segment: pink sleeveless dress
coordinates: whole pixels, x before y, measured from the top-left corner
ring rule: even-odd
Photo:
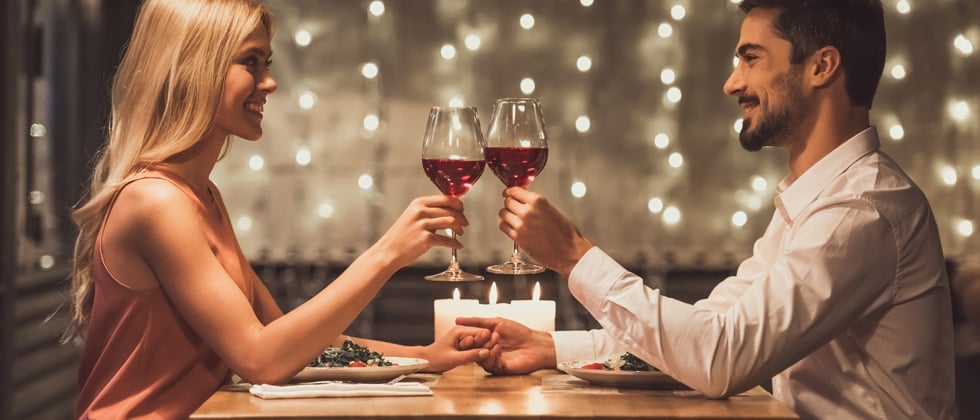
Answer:
[[[80,392],[75,411],[81,419],[159,418],[164,419],[186,418],[221,386],[230,374],[229,368],[182,317],[161,287],[144,290],[133,290],[116,281],[125,278],[126,273],[109,273],[105,261],[114,257],[102,254],[102,237],[105,223],[118,196],[118,192],[107,212],[99,231],[93,255],[94,302],[78,371]],[[186,193],[197,205],[211,250],[251,304],[255,306],[254,291],[258,280],[241,251],[216,188],[210,187],[216,206],[205,205],[212,197],[198,197],[186,181],[176,174],[161,168],[151,169],[132,177],[123,188],[141,179],[156,178],[169,181]]]

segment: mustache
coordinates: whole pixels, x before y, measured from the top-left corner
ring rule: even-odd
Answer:
[[[756,96],[751,95],[747,95],[745,96],[739,96],[738,99],[738,103],[739,105],[746,104],[758,104],[760,99]]]

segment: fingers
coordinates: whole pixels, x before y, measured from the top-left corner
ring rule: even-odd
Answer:
[[[461,213],[464,210],[462,201],[458,197],[454,197],[445,195],[434,195],[430,196],[418,197],[415,201],[418,205],[425,207],[451,209]]]
[[[496,325],[497,325],[499,318],[492,318],[470,317],[459,317],[455,319],[456,325],[463,326],[467,326],[481,328],[488,330],[493,330]]]

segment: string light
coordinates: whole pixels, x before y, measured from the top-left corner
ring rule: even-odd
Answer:
[[[972,236],[974,232],[974,226],[971,220],[960,219],[956,224],[956,229],[959,234],[964,237]]]
[[[670,225],[674,225],[680,222],[681,218],[681,213],[679,209],[674,206],[670,206],[665,209],[663,213],[663,221]]]
[[[301,146],[297,151],[295,156],[295,160],[298,165],[302,166],[306,166],[310,164],[312,160],[312,154],[308,146]]]
[[[257,155],[252,155],[249,159],[248,164],[250,169],[254,171],[260,171],[264,166],[264,160],[262,156],[255,154]]]
[[[380,124],[380,120],[378,116],[374,114],[369,114],[364,117],[363,122],[363,126],[366,130],[371,131],[375,131],[379,128]]]
[[[535,24],[535,18],[530,14],[523,14],[519,20],[520,26],[525,29],[532,29]]]
[[[40,191],[34,190],[29,193],[29,203],[33,205],[39,205],[44,203],[45,199],[45,194]]]
[[[576,130],[582,133],[589,131],[591,124],[589,117],[583,115],[578,117],[575,122]]]
[[[300,107],[305,110],[309,110],[313,108],[316,102],[316,96],[311,92],[306,91],[299,96],[298,101]]]
[[[584,182],[580,181],[575,181],[571,186],[570,190],[572,195],[576,198],[581,198],[585,196],[587,192],[587,187]]]
[[[676,87],[672,87],[667,90],[666,95],[666,100],[670,103],[675,104],[679,102],[682,98],[682,93],[680,89]]]
[[[904,15],[910,13],[911,9],[911,5],[909,1],[907,0],[899,0],[896,4],[896,8],[897,12]]]
[[[670,141],[669,136],[664,133],[658,133],[654,138],[654,145],[659,149],[664,149],[669,146]]]
[[[29,133],[30,137],[38,138],[42,137],[46,135],[46,128],[43,124],[35,123],[30,126]]]
[[[648,210],[652,213],[656,214],[661,212],[664,208],[664,202],[658,197],[654,197],[649,199],[647,204]]]
[[[374,181],[372,176],[368,174],[362,174],[358,179],[357,183],[359,187],[363,190],[369,190],[373,185]]]
[[[974,180],[980,180],[980,165],[974,165],[971,171],[971,174]]]
[[[673,84],[676,78],[675,72],[670,68],[666,68],[661,71],[660,78],[663,84],[668,85]]]
[[[52,268],[55,264],[55,260],[53,256],[46,254],[39,257],[39,265],[41,269],[47,270]]]
[[[964,122],[969,118],[970,114],[970,108],[968,104],[962,100],[958,100],[960,101],[955,101],[950,104],[949,109],[950,116],[955,120],[959,122]]]
[[[361,72],[362,76],[368,79],[373,79],[377,76],[379,72],[379,68],[374,62],[369,62],[362,65]]]
[[[731,221],[734,226],[738,227],[742,227],[746,224],[748,219],[747,214],[743,211],[737,211],[732,214]]]
[[[668,38],[672,35],[673,31],[672,27],[669,23],[663,22],[658,27],[658,35],[662,38]]]
[[[453,45],[449,44],[444,44],[440,50],[440,54],[442,58],[448,61],[453,59],[456,55],[456,49]]]
[[[529,78],[523,78],[520,84],[520,90],[525,94],[532,94],[535,90],[536,85],[533,79]]]
[[[454,107],[458,108],[464,106],[464,102],[463,98],[458,96],[454,96],[449,100],[448,104],[450,107]]]
[[[247,215],[241,215],[236,221],[236,227],[238,231],[243,232],[248,232],[253,226],[253,221],[251,217]]]
[[[940,175],[944,184],[951,186],[956,185],[958,178],[957,173],[955,169],[949,166],[945,166],[940,169]]]
[[[673,168],[679,168],[683,166],[684,160],[683,156],[679,152],[674,152],[669,155],[668,160],[668,165]]]
[[[737,134],[741,133],[743,126],[743,119],[741,118],[737,118],[733,124],[733,128],[736,134]]]
[[[383,2],[378,0],[376,0],[371,2],[368,9],[370,13],[374,16],[379,17],[384,14],[385,10],[385,6]]]
[[[903,80],[906,76],[906,71],[903,65],[899,64],[895,64],[897,65],[892,66],[890,73],[892,77],[896,80]]]
[[[580,4],[584,7],[589,7],[593,5],[593,0],[580,0]]]
[[[294,35],[294,40],[297,45],[301,47],[305,47],[311,44],[312,36],[310,32],[306,30],[298,30]]]
[[[757,175],[753,177],[751,183],[753,190],[760,192],[765,192],[768,188],[768,181],[763,177]]]
[[[974,50],[972,42],[968,39],[962,34],[958,34],[954,39],[953,44],[956,50],[961,54],[965,56],[969,56]]]
[[[475,51],[479,49],[481,45],[482,41],[478,35],[474,34],[471,34],[466,36],[464,40],[464,44],[469,51]]]
[[[682,20],[686,15],[686,10],[683,5],[678,4],[671,7],[670,12],[671,17],[675,20],[678,21]]]
[[[587,55],[581,55],[576,61],[576,65],[577,69],[581,72],[586,72],[590,70],[592,66],[592,62],[591,58]]]
[[[323,201],[318,207],[317,212],[319,216],[324,219],[328,219],[332,217],[335,212],[335,208],[333,204],[328,201]]]
[[[889,127],[889,130],[888,130],[890,138],[896,141],[902,140],[904,137],[904,129],[902,125],[896,123]]]

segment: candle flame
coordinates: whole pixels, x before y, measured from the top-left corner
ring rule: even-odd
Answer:
[[[497,303],[498,294],[497,287],[495,282],[493,282],[489,293],[489,304],[494,305]]]
[[[540,300],[541,294],[540,282],[536,282],[532,293],[532,300],[534,301],[538,301]]]
[[[458,301],[461,299],[461,296],[459,288],[454,288],[453,295],[453,300]]]

